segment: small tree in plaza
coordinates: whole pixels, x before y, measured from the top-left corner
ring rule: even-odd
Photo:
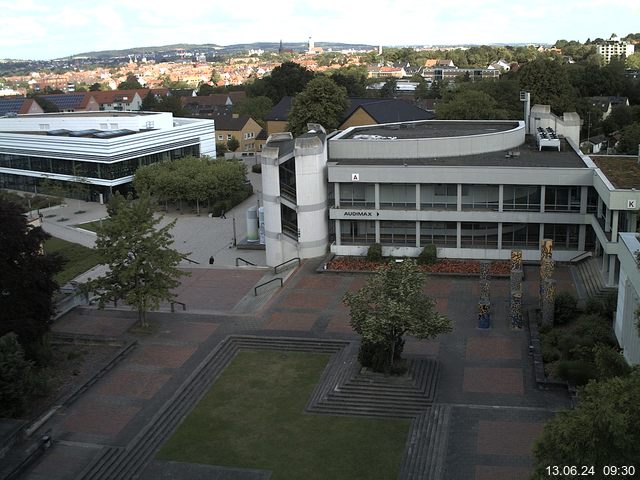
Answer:
[[[187,274],[177,268],[184,255],[170,247],[174,239],[170,232],[175,224],[175,220],[162,228],[156,228],[162,219],[154,217],[151,202],[148,196],[135,200],[116,194],[108,204],[109,221],[103,223],[97,232],[96,250],[100,256],[102,263],[108,265],[108,272],[103,276],[88,282],[87,288],[97,292],[101,308],[106,302],[122,300],[137,311],[141,326],[147,327],[146,315],[147,311],[157,308],[162,301],[171,301],[176,296],[171,290],[179,285],[179,277]]]
[[[414,260],[405,260],[400,263],[390,263],[379,268],[376,272],[359,291],[345,293],[344,302],[350,309],[351,323],[352,328],[363,337],[359,359],[363,365],[385,371],[396,370],[400,359],[404,343],[403,337],[406,333],[420,339],[427,339],[452,330],[451,321],[436,311],[434,301],[423,293],[425,274],[419,270]]]

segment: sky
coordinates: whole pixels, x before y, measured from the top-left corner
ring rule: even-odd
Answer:
[[[389,46],[515,43],[553,43],[559,39],[584,41],[588,38],[607,38],[613,33],[623,36],[640,31],[640,0],[553,0],[522,1],[518,0],[447,0],[443,1],[409,0],[328,0],[303,2],[296,0],[244,0],[235,2],[226,0],[191,0],[186,3],[164,0],[145,2],[130,0],[110,0],[106,2],[89,2],[85,0],[0,0],[0,58],[25,59],[51,59],[92,51],[187,43],[211,43],[221,45],[258,42],[307,42],[310,35],[315,42],[340,42]]]

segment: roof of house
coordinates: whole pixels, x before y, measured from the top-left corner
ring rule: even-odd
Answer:
[[[361,107],[378,123],[388,123],[401,121],[420,120],[428,120],[434,118],[434,114],[419,108],[406,101],[397,99],[387,99],[360,97],[353,97],[348,99],[350,104],[343,118],[342,122],[349,118],[357,109]],[[289,112],[293,101],[293,97],[284,96],[271,110],[264,118],[268,121],[287,121]]]
[[[61,110],[73,110],[86,108],[87,105],[92,97],[94,92],[74,92],[76,93],[59,94],[41,95],[40,97],[56,105]]]
[[[240,131],[244,128],[246,124],[251,118],[247,115],[242,115],[238,116],[227,114],[228,115],[222,114],[214,116],[216,131]]]
[[[243,91],[237,91],[235,92],[231,92],[219,94],[212,94],[207,96],[183,97],[182,100],[183,105],[196,105],[200,107],[215,106],[221,106],[232,105],[241,101],[246,97],[246,93]]]
[[[27,113],[30,107],[34,100],[29,98],[19,97],[10,97],[8,98],[0,98],[0,116],[4,116],[10,113],[20,114]]]
[[[599,107],[604,110],[608,109],[610,104],[612,108],[618,105],[628,105],[628,98],[619,96],[595,96],[593,97],[589,97],[588,99],[593,106]]]
[[[144,95],[140,95],[136,89],[130,90],[122,90],[104,91],[100,91],[92,92],[92,95],[99,105],[110,104],[120,102],[130,103],[135,97],[136,93],[140,96],[141,100],[146,96],[146,92]]]

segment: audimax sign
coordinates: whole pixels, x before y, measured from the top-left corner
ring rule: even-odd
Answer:
[[[377,217],[381,214],[377,211],[365,210],[342,210],[342,216],[346,218],[350,217],[353,218],[372,218]]]

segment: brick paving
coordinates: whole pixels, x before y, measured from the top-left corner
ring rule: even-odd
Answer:
[[[252,270],[196,269],[180,288],[180,300],[189,304],[187,313],[150,314],[150,320],[159,326],[152,334],[138,336],[139,347],[87,392],[79,401],[55,415],[44,428],[52,428],[54,437],[80,442],[89,442],[89,447],[54,446],[25,477],[39,480],[43,472],[51,472],[50,479],[75,478],[91,450],[102,445],[127,445],[193,371],[227,334],[239,332],[260,335],[358,339],[349,326],[348,310],[341,302],[344,292],[360,289],[370,276],[361,274],[316,274],[319,259],[305,262],[280,290],[275,290],[270,302],[254,315],[225,315],[248,294],[265,272]],[[405,354],[409,357],[427,357],[439,360],[440,372],[435,402],[452,407],[442,478],[449,480],[527,479],[531,466],[531,445],[542,426],[556,411],[569,405],[567,394],[538,390],[534,384],[525,331],[510,331],[508,320],[508,279],[491,279],[492,325],[488,331],[477,330],[477,277],[445,277],[429,276],[424,290],[436,301],[436,308],[454,322],[454,331],[433,340],[420,341],[406,337]],[[81,311],[71,313],[55,325],[56,329],[132,338],[127,331],[136,320],[133,312],[117,311],[94,312],[85,319]],[[537,269],[526,266],[525,270],[524,307],[537,304],[538,286]],[[556,268],[559,290],[574,288],[566,268]],[[71,462],[57,474],[56,465],[65,456],[72,455],[76,447],[76,463]]]

